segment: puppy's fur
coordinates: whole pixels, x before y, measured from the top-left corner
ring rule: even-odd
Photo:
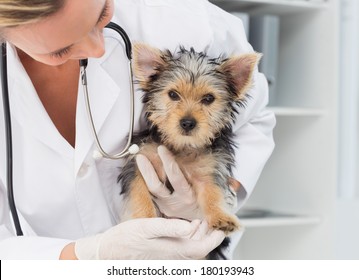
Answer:
[[[157,151],[158,145],[164,145],[174,154],[176,161],[195,193],[200,207],[201,212],[211,228],[221,230],[228,234],[239,228],[239,223],[235,215],[231,214],[228,209],[236,202],[236,197],[229,187],[232,175],[231,170],[234,163],[234,146],[232,130],[232,125],[236,116],[238,107],[244,106],[247,92],[252,85],[252,74],[260,58],[258,53],[250,53],[228,58],[220,57],[213,59],[204,54],[182,48],[174,54],[167,50],[163,51],[138,42],[134,47],[134,74],[144,95],[143,100],[149,129],[143,132],[134,140],[140,147],[140,153],[146,156],[152,163],[160,179],[170,188]],[[158,212],[145,183],[132,156],[124,167],[119,178],[122,184],[131,218],[156,217]]]

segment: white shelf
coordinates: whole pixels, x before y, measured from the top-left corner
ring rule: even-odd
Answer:
[[[277,116],[283,116],[312,117],[320,117],[325,115],[326,111],[325,110],[310,108],[290,107],[268,107],[269,110],[273,112]]]
[[[249,228],[271,227],[284,226],[297,226],[312,225],[319,224],[320,222],[320,218],[316,217],[306,216],[278,217],[272,216],[274,217],[260,218],[246,218],[240,219],[241,222],[244,227]]]
[[[318,217],[312,216],[298,215],[278,213],[265,210],[257,209],[243,209],[239,211],[238,216],[242,225],[247,228],[273,227],[284,226],[296,226],[315,225],[320,223],[321,219]]]
[[[329,6],[328,5],[327,1],[313,1],[291,0],[209,0],[219,6],[223,7],[227,10],[244,10],[250,13],[259,13],[263,12],[269,14],[279,14],[297,13],[314,10],[323,9]]]

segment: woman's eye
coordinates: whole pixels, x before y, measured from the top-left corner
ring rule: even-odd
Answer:
[[[63,56],[65,56],[70,53],[71,49],[71,47],[66,47],[68,48],[65,48],[57,52],[49,54],[52,56],[50,57],[57,58],[63,58]]]
[[[174,91],[169,91],[168,96],[169,96],[171,100],[176,101],[180,100],[180,96]]]
[[[207,105],[208,105],[214,102],[215,98],[212,94],[207,94],[205,95],[204,95],[201,101],[202,104]]]

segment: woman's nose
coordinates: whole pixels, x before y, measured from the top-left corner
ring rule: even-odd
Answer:
[[[78,53],[77,56],[84,58],[91,57],[98,58],[104,55],[105,52],[104,39],[102,32],[102,30],[96,29],[95,29],[89,33],[83,40],[81,43],[79,55]]]

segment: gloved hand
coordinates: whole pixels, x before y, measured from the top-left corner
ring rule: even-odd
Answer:
[[[77,240],[75,243],[75,253],[78,259],[160,259],[199,259],[204,258],[207,254],[221,243],[225,236],[223,232],[219,231],[208,231],[208,226],[206,222],[201,222],[197,220],[190,222],[176,219],[150,218],[148,219],[136,219],[127,221],[116,226],[103,233],[98,235]]]
[[[165,172],[174,190],[172,194],[164,184],[159,179],[156,172],[151,163],[144,155],[136,155],[136,163],[146,183],[149,190],[154,197],[153,199],[157,205],[161,213],[168,217],[173,217],[191,220],[204,218],[199,207],[194,191],[188,183],[171,152],[164,146],[158,146],[158,154],[162,161]],[[236,192],[241,185],[236,179],[231,179],[230,181],[231,187],[225,192],[224,197],[230,212],[234,212],[237,206]]]
[[[136,155],[136,161],[137,165],[146,183],[149,190],[154,196],[153,200],[154,200],[162,214],[168,217],[175,217],[189,220],[202,219],[203,217],[199,208],[196,197],[191,187],[188,183],[170,151],[163,146],[158,146],[158,153],[162,161],[165,172],[174,190],[172,194],[164,184],[164,183],[160,181],[150,161],[144,155]]]

